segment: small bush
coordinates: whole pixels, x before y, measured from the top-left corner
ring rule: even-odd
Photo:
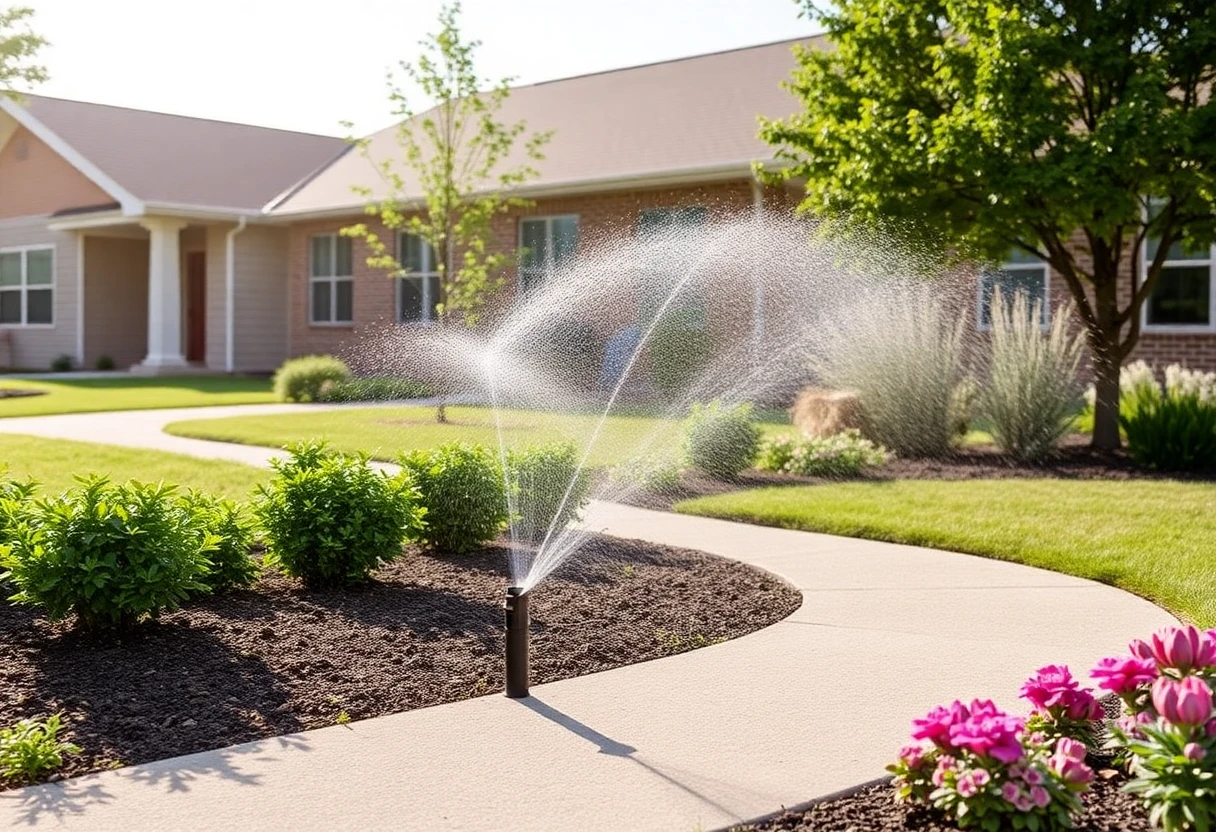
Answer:
[[[1036,463],[1054,452],[1059,440],[1068,430],[1080,399],[1077,373],[1084,348],[1083,335],[1070,333],[1071,308],[1055,316],[1049,331],[1043,334],[1040,327],[1041,307],[1038,301],[1031,306],[1025,293],[1018,292],[1011,305],[1004,303],[998,293],[992,304],[991,354],[988,379],[980,394],[980,403],[983,414],[989,422],[995,442],[1002,450],[1022,460]]]
[[[885,464],[890,455],[884,449],[861,436],[860,431],[850,430],[827,437],[772,437],[761,443],[756,464],[758,469],[801,476],[838,477],[856,476],[864,468]]]
[[[590,481],[586,470],[578,468],[579,458],[575,446],[566,442],[509,452],[508,467],[515,505],[512,525],[522,539],[532,542],[542,542],[552,527],[556,533],[579,517],[589,498]]]
[[[322,384],[314,401],[332,403],[372,401],[396,401],[429,397],[435,394],[434,388],[426,383],[409,379],[387,378],[352,378],[342,381],[327,381]]]
[[[705,326],[696,327],[687,315],[676,315],[665,316],[655,327],[648,340],[651,376],[656,387],[666,395],[674,397],[686,391],[706,369],[710,360],[712,344],[709,331]]]
[[[436,549],[458,553],[470,551],[495,538],[508,520],[506,493],[501,466],[493,454],[485,447],[453,442],[430,450],[418,450],[400,458],[400,463],[418,489],[421,501],[426,510],[425,526],[419,539]]]
[[[99,476],[91,476],[56,498],[37,500],[30,504],[12,530],[9,569],[18,591],[12,600],[43,607],[53,621],[75,614],[84,630],[118,629],[175,608],[192,593],[206,589],[202,581],[209,568],[208,554],[214,543],[197,511],[169,485],[129,482],[118,486]]]
[[[110,356],[106,354],[101,354],[96,360],[95,365],[95,369],[99,371],[111,371],[115,369],[116,365],[114,359]]]
[[[613,487],[627,491],[636,489],[649,493],[668,493],[673,491],[680,485],[682,474],[681,467],[674,461],[641,457],[634,457],[611,468],[608,473],[608,481]]]
[[[1205,400],[1198,392],[1166,392],[1156,387],[1139,389],[1126,404],[1121,402],[1120,424],[1126,436],[1128,453],[1139,465],[1166,470],[1216,470],[1216,401]]]
[[[345,382],[350,376],[350,371],[346,364],[337,358],[330,356],[315,355],[287,360],[274,374],[273,385],[276,397],[281,401],[296,402],[318,402],[323,387],[327,382],[335,384]]]
[[[32,783],[54,772],[62,766],[64,755],[78,755],[81,750],[77,745],[57,739],[63,726],[60,714],[55,714],[42,721],[31,719],[20,720],[12,726],[0,729],[0,777],[17,784]]]
[[[393,476],[373,468],[365,456],[352,457],[330,451],[322,442],[307,442],[288,447],[289,458],[271,461],[276,473],[269,482],[259,486],[253,508],[265,531],[268,548],[267,562],[312,586],[337,586],[365,581],[373,569],[400,556],[405,542],[421,534],[424,511],[418,504],[418,493],[406,475]]]
[[[716,400],[707,405],[695,404],[684,424],[684,451],[690,465],[716,478],[729,479],[751,465],[758,451],[760,434],[750,403],[727,406]]]
[[[74,360],[71,355],[61,354],[52,360],[50,367],[51,371],[56,372],[68,372],[72,370],[74,366]]]
[[[208,592],[219,592],[252,585],[259,575],[259,565],[250,554],[254,541],[256,524],[246,506],[198,492],[191,492],[187,498],[196,510],[208,533],[214,538],[213,547],[207,553],[209,568],[201,580]]]

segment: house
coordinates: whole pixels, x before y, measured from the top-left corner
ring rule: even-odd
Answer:
[[[408,234],[392,241],[396,257],[411,268],[411,277],[395,281],[366,266],[363,242],[338,235],[342,228],[367,219],[355,185],[377,190],[382,184],[373,163],[341,139],[26,95],[20,102],[0,97],[0,331],[7,332],[12,366],[43,369],[61,354],[88,368],[103,356],[141,373],[270,371],[288,356],[338,351],[371,326],[424,324],[433,318],[437,281],[431,252]],[[757,115],[783,117],[799,105],[780,85],[795,65],[791,47],[798,39],[516,87],[500,115],[507,121],[526,119],[530,130],[554,130],[537,178],[520,189],[535,205],[496,218],[495,246],[525,255],[511,270],[509,286],[542,282],[589,241],[607,233],[640,233],[655,225],[702,222],[716,215],[796,205],[796,190],[758,183],[751,163],[772,159],[772,150],[757,139]],[[1216,369],[1216,303],[1212,303],[1212,256],[1181,260],[1150,309],[1141,354]],[[977,326],[983,327],[986,299],[997,281],[1058,296],[1058,281],[1033,261],[980,277],[976,289]],[[372,159],[392,158],[396,150],[391,127],[369,138]]]

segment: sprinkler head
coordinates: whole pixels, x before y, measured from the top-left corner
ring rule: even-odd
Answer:
[[[529,648],[530,632],[529,599],[523,587],[513,586],[507,588],[505,604],[506,644],[506,696],[510,698],[526,698],[529,694]]]

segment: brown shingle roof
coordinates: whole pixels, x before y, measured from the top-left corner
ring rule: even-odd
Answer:
[[[21,105],[43,124],[141,201],[257,210],[342,152],[346,142],[337,138],[25,94]]]
[[[781,86],[796,65],[791,49],[795,43],[816,43],[821,38],[799,38],[780,42],[518,87],[513,89],[498,117],[508,123],[526,119],[529,131],[554,130],[553,140],[545,147],[546,159],[537,165],[542,176],[528,187],[556,188],[607,179],[651,176],[736,165],[742,173],[751,161],[772,158],[772,149],[757,139],[757,116],[783,117],[798,111],[798,102]],[[383,194],[382,182],[372,163],[353,151],[335,161],[275,207],[274,214],[306,213],[361,205],[364,200],[352,192],[352,185],[371,187],[376,194]],[[393,126],[371,136],[369,151],[374,160],[400,159]],[[415,181],[410,171],[399,168],[407,183]]]

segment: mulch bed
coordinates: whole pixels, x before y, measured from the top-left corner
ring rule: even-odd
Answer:
[[[952,832],[959,827],[944,821],[939,814],[924,808],[911,809],[894,802],[891,787],[885,784],[870,787],[851,796],[814,805],[804,811],[784,813],[765,823],[737,827],[738,832],[898,832],[904,830],[917,830],[921,832]],[[1120,790],[1126,781],[1121,774],[1108,779],[1102,776],[1096,777],[1091,789],[1082,797],[1086,811],[1075,828],[1077,832],[1151,832],[1147,811],[1132,797]]]
[[[191,753],[282,734],[493,693],[503,688],[503,596],[508,581],[506,549],[490,548],[467,556],[434,556],[415,550],[379,571],[372,582],[356,589],[315,591],[279,575],[265,574],[255,588],[209,598],[136,628],[118,641],[91,641],[67,622],[51,625],[33,609],[0,604],[0,710],[5,724],[20,718],[62,711],[69,728],[65,735],[85,750],[61,770],[66,776]],[[706,554],[605,537],[591,537],[580,552],[532,592],[532,679],[540,684],[668,655],[749,633],[787,617],[802,603],[797,590],[767,572]]]

